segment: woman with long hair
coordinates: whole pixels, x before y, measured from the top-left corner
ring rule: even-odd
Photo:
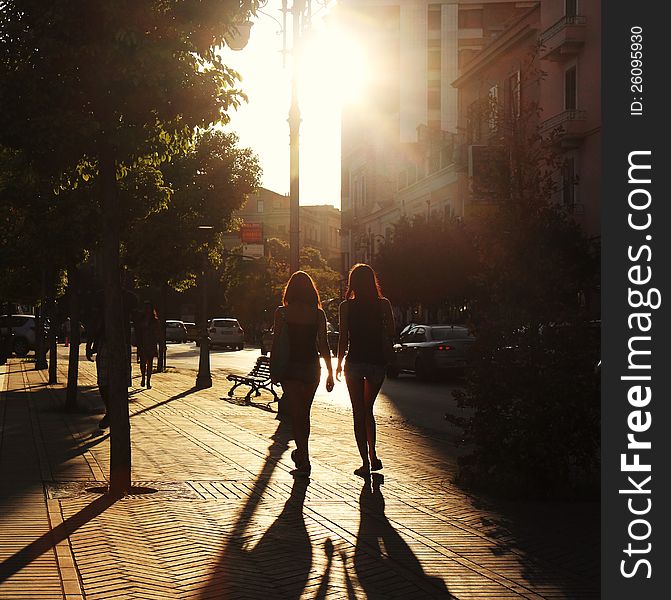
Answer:
[[[332,391],[334,385],[331,358],[327,338],[326,316],[322,309],[318,291],[311,277],[305,271],[296,271],[290,278],[284,290],[281,306],[276,309],[274,317],[273,336],[273,345],[271,351],[271,363],[278,350],[277,345],[284,328],[287,328],[289,345],[288,363],[280,380],[283,391],[282,401],[286,403],[291,419],[296,449],[292,451],[291,457],[296,467],[294,474],[301,475],[310,475],[311,469],[308,443],[310,431],[310,410],[320,379],[320,355],[325,361],[328,371],[326,386],[328,392]]]
[[[394,320],[390,302],[382,295],[375,271],[367,264],[357,264],[350,270],[346,297],[340,306],[338,357],[336,376],[339,381],[342,370],[342,362],[347,352],[347,358],[344,369],[345,377],[353,409],[354,435],[363,464],[353,472],[361,477],[383,468],[376,451],[376,426],[373,411],[374,404],[385,377],[387,360],[384,347],[394,336]]]
[[[159,334],[159,328],[157,314],[151,302],[145,301],[142,312],[139,318],[136,322],[136,328],[137,352],[140,365],[141,375],[141,386],[145,386],[145,380],[147,389],[151,389],[151,379],[153,368],[153,359],[158,356]]]

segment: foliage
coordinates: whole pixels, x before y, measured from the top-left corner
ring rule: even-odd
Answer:
[[[244,323],[271,325],[275,308],[280,304],[283,290],[289,278],[289,244],[277,238],[272,238],[267,241],[265,257],[252,261],[241,260],[234,251],[225,263],[222,276],[226,289],[226,303],[231,311]],[[300,250],[300,267],[313,277],[326,311],[333,322],[338,322],[329,312],[337,311],[337,302],[326,303],[325,300],[339,299],[339,274],[330,268],[318,249],[305,247]]]
[[[464,441],[471,444],[471,453],[461,458],[460,481],[499,494],[524,495],[570,495],[598,489],[599,405],[598,382],[594,374],[599,347],[587,302],[598,285],[598,261],[596,249],[565,208],[552,200],[558,188],[558,171],[562,160],[552,137],[541,137],[537,128],[538,107],[529,104],[518,117],[499,123],[497,144],[507,161],[504,170],[499,163],[482,171],[473,192],[484,191],[497,202],[469,225],[475,244],[479,264],[471,292],[471,326],[477,335],[473,367],[468,375],[465,388],[456,394],[459,404],[473,410],[472,418],[447,417],[464,427]]]
[[[197,132],[192,147],[185,153],[163,164],[159,174],[166,191],[166,201],[163,205],[152,208],[146,215],[132,223],[125,238],[125,256],[127,263],[143,284],[158,285],[165,283],[180,291],[191,287],[202,267],[202,253],[206,251],[205,245],[217,250],[217,233],[229,229],[232,211],[241,207],[260,182],[260,168],[257,158],[249,148],[238,148],[238,137],[234,134],[210,129]],[[213,234],[197,229],[202,225],[213,226]]]
[[[410,220],[404,217],[395,226],[393,237],[382,245],[375,261],[375,266],[385,293],[396,305],[421,303],[427,306],[436,306],[447,303],[462,305],[470,293],[470,280],[476,265],[474,248],[468,231],[455,219],[434,218],[429,223],[423,216]]]

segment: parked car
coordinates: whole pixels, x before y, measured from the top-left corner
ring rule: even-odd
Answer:
[[[0,316],[0,334],[4,337],[9,334],[10,326],[13,336],[12,348],[17,357],[25,357],[30,350],[35,350],[35,346],[36,338],[35,333],[36,319],[34,315],[15,314]],[[44,328],[48,330],[48,322]]]
[[[213,318],[210,323],[208,329],[211,347],[218,346],[233,347],[241,351],[244,347],[244,331],[236,318]]]
[[[451,325],[425,325],[417,324],[402,331],[399,342],[394,345],[394,362],[388,368],[388,376],[393,378],[402,372],[414,372],[418,379],[425,379],[433,375],[443,372],[453,372],[460,371],[468,366],[470,358],[470,350],[475,340],[466,327]]]
[[[187,341],[191,342],[199,340],[200,335],[200,329],[195,323],[191,322],[184,322],[185,327],[187,332]]]
[[[187,330],[185,326],[184,322],[177,320],[166,320],[166,341],[171,341],[181,343],[185,343],[187,340]]]

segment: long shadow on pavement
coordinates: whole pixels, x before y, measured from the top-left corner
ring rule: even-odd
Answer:
[[[287,449],[291,434],[287,419],[281,419],[272,440],[265,462],[244,505],[238,515],[208,582],[199,597],[203,600],[213,598],[221,599],[249,597],[300,598],[308,579],[312,563],[312,547],[303,516],[303,506],[310,479],[295,477],[290,496],[285,503],[281,513],[252,548],[246,548],[253,536],[254,516],[262,500],[278,461]]]
[[[381,489],[385,478],[380,474],[373,474],[371,478],[366,479],[359,498],[360,510],[360,522],[354,554],[354,567],[358,580],[368,599],[404,597],[404,590],[408,580],[403,574],[409,572],[417,585],[425,592],[427,598],[452,598],[443,580],[426,574],[419,560],[405,540],[401,536],[388,519],[385,513],[385,502]],[[380,565],[384,565],[384,572],[381,572]]]
[[[494,497],[481,493],[463,490],[454,484],[450,484],[450,491],[462,494],[461,505],[468,505],[482,512],[483,518],[475,526],[489,537],[493,543],[492,556],[515,555],[526,583],[532,587],[556,587],[570,597],[580,588],[587,597],[599,598],[600,524],[600,505],[598,501],[520,500],[513,501]],[[453,380],[422,382],[406,378],[397,380],[391,388],[383,389],[386,397],[406,419],[412,422],[412,407],[400,397],[403,391],[420,397],[426,392],[435,393],[440,391],[438,386],[443,386],[448,406],[449,384],[455,384]],[[435,456],[441,459],[446,480],[450,480],[456,473],[456,458],[463,452],[454,443],[452,435],[417,428],[424,441],[429,443]],[[557,561],[556,556],[572,557],[561,562]],[[459,519],[446,511],[444,517]]]
[[[84,525],[101,514],[115,502],[117,498],[107,495],[98,498],[77,513],[35,540],[16,553],[0,563],[0,584],[67,538]]]

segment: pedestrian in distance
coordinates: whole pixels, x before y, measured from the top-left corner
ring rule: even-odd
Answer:
[[[291,457],[295,465],[294,475],[309,475],[311,471],[309,451],[310,419],[310,410],[320,379],[321,369],[319,356],[323,358],[328,371],[326,386],[328,392],[332,391],[334,384],[330,351],[327,338],[326,315],[322,309],[319,294],[311,277],[303,271],[293,273],[284,290],[282,304],[275,310],[273,330],[273,344],[271,350],[271,376],[281,384],[283,391],[282,402],[285,402],[291,419],[296,449],[292,451]],[[286,353],[286,362],[278,379],[275,369],[278,362]]]
[[[339,309],[339,338],[336,377],[339,381],[343,370],[343,360],[347,355],[344,372],[352,406],[355,439],[363,464],[354,471],[355,475],[366,476],[381,469],[383,465],[376,452],[376,428],[373,407],[385,377],[387,364],[389,360],[395,326],[391,304],[382,294],[375,271],[367,264],[356,264],[350,271],[346,296]]]
[[[151,302],[144,302],[143,309],[136,323],[135,328],[138,359],[140,364],[141,376],[141,386],[151,389],[151,380],[154,358],[158,357],[158,350],[160,333],[159,328],[159,323],[156,312]]]

